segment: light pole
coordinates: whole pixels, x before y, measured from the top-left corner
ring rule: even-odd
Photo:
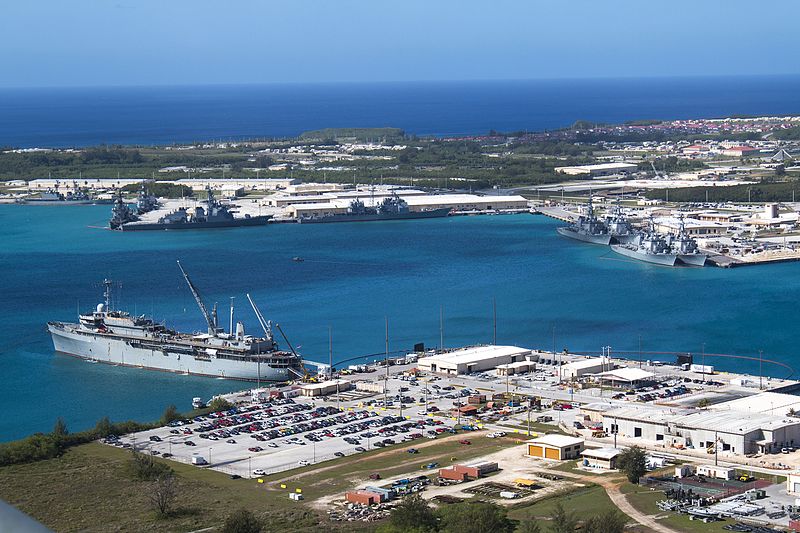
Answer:
[[[702,367],[702,380],[704,384],[706,382],[705,371],[705,343],[702,343],[702,353],[701,357]]]
[[[209,447],[209,467],[212,463],[212,453],[213,447]]]

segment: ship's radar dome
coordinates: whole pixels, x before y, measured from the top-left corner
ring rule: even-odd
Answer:
[[[98,313],[103,313],[105,310],[105,306],[103,303],[99,303],[96,308]]]

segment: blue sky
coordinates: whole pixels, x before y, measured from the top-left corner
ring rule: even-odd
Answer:
[[[177,85],[181,84],[566,78],[641,76],[772,74],[800,74],[800,41],[797,37],[800,1],[681,0],[659,1],[537,0],[501,1],[401,0],[297,0],[278,2],[263,0],[8,0],[0,18],[0,87],[128,85]]]

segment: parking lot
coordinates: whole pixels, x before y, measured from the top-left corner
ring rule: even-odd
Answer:
[[[108,444],[134,448],[142,452],[217,470],[244,477],[255,477],[318,463],[326,460],[420,439],[433,439],[440,435],[454,432],[452,421],[444,417],[431,416],[400,416],[381,409],[348,406],[320,405],[306,398],[274,399],[266,402],[241,405],[226,412],[214,413],[188,420],[174,422],[167,426],[116,439],[110,439]]]

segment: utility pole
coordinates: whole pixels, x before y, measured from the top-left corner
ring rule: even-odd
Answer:
[[[763,374],[762,370],[763,366],[763,350],[759,350],[759,390],[763,390],[762,382],[763,384]]]
[[[552,349],[553,357],[556,358],[556,352],[555,329],[555,324],[552,327]],[[562,375],[561,368],[561,358],[559,353],[557,361],[558,371],[558,382],[560,386],[562,379],[561,373]]]
[[[614,448],[618,447],[617,446],[617,441],[618,425],[618,421],[616,417],[615,416],[614,423],[613,431],[614,439]]]
[[[497,298],[493,297],[493,345],[497,345],[497,322],[496,303],[496,299]]]
[[[444,332],[443,313],[444,313],[443,309],[443,304],[440,304],[440,345],[439,347],[442,352],[444,347],[443,342]]]
[[[639,334],[639,354],[638,361],[640,370],[642,366],[642,349],[641,334]]]
[[[389,368],[389,359],[388,357],[389,353],[388,320],[388,315],[385,319],[385,364],[386,368],[385,381],[385,392],[384,390],[385,399],[384,406],[387,407],[388,405],[388,390]]]
[[[702,363],[702,380],[704,384],[706,382],[705,371],[705,343],[702,343],[701,361]]]
[[[715,466],[718,466],[718,452],[719,444],[718,433],[716,430],[715,433],[714,447],[715,455]]]

